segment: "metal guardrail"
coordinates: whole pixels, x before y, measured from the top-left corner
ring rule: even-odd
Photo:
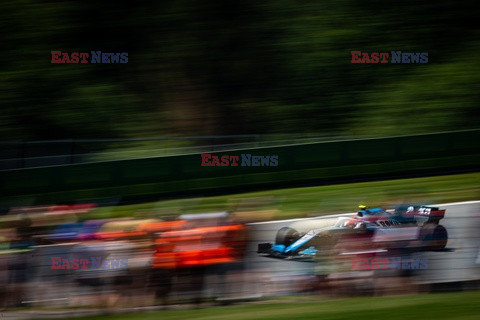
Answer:
[[[204,193],[220,191],[237,192],[254,188],[266,188],[305,183],[334,183],[348,180],[373,179],[472,171],[478,171],[480,167],[480,145],[471,142],[480,140],[480,130],[465,131],[395,137],[279,145],[275,146],[231,149],[231,145],[215,146],[216,150],[211,152],[216,155],[226,154],[241,158],[240,154],[273,155],[278,156],[278,166],[226,166],[222,167],[202,166],[200,152],[190,154],[92,162],[88,163],[60,165],[35,168],[0,170],[0,199],[11,197],[34,197],[38,203],[54,203],[60,201],[87,201],[107,198],[151,195],[192,194],[200,191]]]
[[[376,139],[394,139],[402,137],[410,137],[414,136],[421,137],[430,134],[411,135],[384,137],[367,136],[363,137],[321,135],[309,136],[275,135],[268,136],[258,135],[232,135],[210,136],[161,137],[119,139],[78,139],[66,140],[32,141],[25,142],[13,141],[0,142],[0,170],[6,170],[64,165],[72,164],[91,163],[105,161],[139,159],[168,156],[245,149],[282,146],[313,143],[357,141]],[[187,142],[194,145],[181,147],[164,145],[169,142]],[[436,134],[474,132],[479,130],[464,130],[451,132],[441,132]],[[233,142],[225,143],[225,141],[239,141],[243,142]]]

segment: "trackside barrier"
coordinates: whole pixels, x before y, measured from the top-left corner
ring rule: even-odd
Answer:
[[[349,180],[396,177],[412,174],[429,174],[455,172],[464,170],[475,171],[480,168],[480,130],[465,131],[372,139],[314,143],[225,151],[210,154],[220,156],[225,155],[241,157],[242,154],[265,156],[278,155],[278,166],[201,166],[202,160],[201,154],[194,154],[174,156],[68,165],[0,171],[0,202],[4,203],[13,199],[28,197],[35,198],[37,202],[54,203],[61,201],[74,201],[145,195],[190,194],[197,192],[237,192],[253,188],[276,187],[308,182],[319,183],[332,183]]]

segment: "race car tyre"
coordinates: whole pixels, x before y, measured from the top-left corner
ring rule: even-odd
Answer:
[[[286,248],[288,246],[300,238],[300,235],[296,230],[289,227],[284,227],[278,230],[275,240],[275,244],[280,244],[285,245]]]
[[[446,228],[441,225],[437,225],[429,223],[424,226],[421,231],[422,239],[425,243],[427,248],[431,250],[440,250],[445,248],[448,241],[448,234]]]
[[[448,240],[448,234],[446,228],[441,225],[437,225],[433,232],[433,246],[435,250],[443,249],[446,247]]]

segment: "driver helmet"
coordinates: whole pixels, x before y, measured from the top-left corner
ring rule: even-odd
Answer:
[[[365,205],[360,205],[358,206],[359,210],[357,213],[358,216],[361,217],[363,216],[364,211],[368,209],[369,208]]]

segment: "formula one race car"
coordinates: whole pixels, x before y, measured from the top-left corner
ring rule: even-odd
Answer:
[[[445,216],[445,211],[435,207],[412,205],[401,205],[393,210],[385,210],[381,208],[369,208],[361,205],[356,215],[331,218],[322,218],[298,221],[278,230],[274,243],[262,243],[258,245],[257,253],[280,258],[298,258],[313,257],[322,253],[340,249],[350,251],[380,250],[384,251],[399,250],[439,250],[445,248],[448,240],[447,230],[438,222]]]

